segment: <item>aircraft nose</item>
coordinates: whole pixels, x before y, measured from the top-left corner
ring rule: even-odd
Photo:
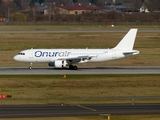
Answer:
[[[20,58],[16,55],[14,57],[15,62],[16,60],[17,62]]]

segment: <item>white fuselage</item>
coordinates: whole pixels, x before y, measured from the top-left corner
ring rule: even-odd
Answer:
[[[20,52],[20,53],[13,57],[16,61],[25,62],[46,62],[46,63],[55,61],[56,60],[61,59],[74,58],[78,56],[93,56],[93,58],[89,60],[86,60],[86,62],[101,62],[113,60],[122,58],[127,57],[132,55],[134,54],[131,54],[126,56],[122,53],[126,51],[121,50],[107,49],[27,49],[29,50],[24,50]],[[83,61],[82,62],[83,64]]]

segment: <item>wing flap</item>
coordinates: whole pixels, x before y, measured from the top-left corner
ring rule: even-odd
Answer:
[[[65,57],[57,59],[59,60],[71,60],[82,59],[87,60],[85,59],[89,60],[93,58],[94,57],[98,57],[96,56],[90,56],[86,55],[88,56],[82,56],[70,57]]]

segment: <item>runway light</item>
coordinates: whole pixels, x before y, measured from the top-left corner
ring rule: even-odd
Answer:
[[[4,94],[0,94],[0,99],[6,99],[8,97]]]
[[[111,117],[111,114],[100,114],[100,116],[103,116],[105,120],[110,120],[111,119],[110,115]]]
[[[7,98],[12,98],[12,95],[7,95]]]
[[[10,95],[0,94],[0,99],[5,99],[12,98],[12,95]]]
[[[62,78],[66,78],[66,75],[63,75]]]

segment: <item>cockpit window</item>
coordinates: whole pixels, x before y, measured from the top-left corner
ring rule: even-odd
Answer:
[[[25,53],[18,53],[18,55],[25,55]]]

